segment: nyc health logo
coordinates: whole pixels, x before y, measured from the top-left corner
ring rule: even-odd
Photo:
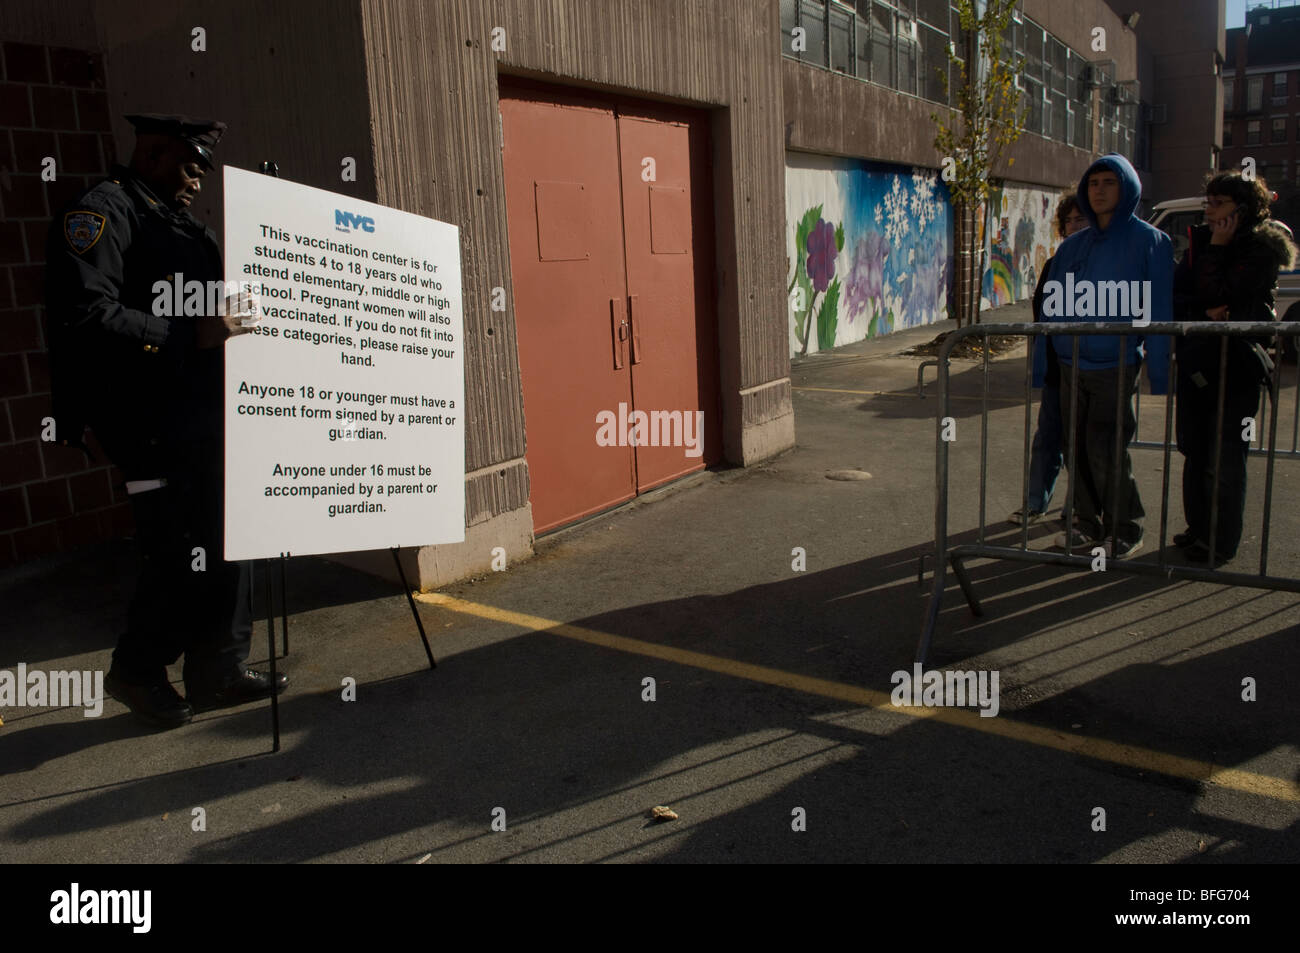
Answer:
[[[337,232],[350,233],[355,230],[360,230],[370,233],[375,231],[374,220],[370,217],[335,209],[335,227]]]

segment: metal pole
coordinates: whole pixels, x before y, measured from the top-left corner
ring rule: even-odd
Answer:
[[[1064,515],[1066,538],[1066,554],[1071,556],[1073,548],[1073,524],[1076,481],[1076,454],[1078,403],[1078,376],[1079,336],[1073,336],[1072,347],[1072,362],[1070,366],[1070,416],[1067,500]]]
[[[1021,544],[1024,549],[1028,549],[1029,504],[1028,500],[1032,450],[1031,435],[1031,416],[1033,365],[1036,337],[1030,336],[1027,340],[1027,352],[1025,374],[1024,454],[1024,461],[1022,471],[1022,517]]]
[[[960,330],[948,336],[941,347],[938,359],[939,410],[936,420],[935,484],[936,488],[935,523],[935,565],[933,586],[916,652],[915,662],[925,665],[940,610],[946,581],[947,564],[948,444],[943,438],[944,420],[950,415],[949,364],[951,350],[961,332]]]
[[[1174,395],[1176,387],[1176,354],[1171,342],[1169,353],[1165,415],[1165,427],[1162,474],[1162,500],[1159,539],[1159,566],[1163,571],[1167,565],[1167,557],[1165,548],[1169,506],[1170,482],[1171,442],[1174,414]]]
[[[1124,450],[1124,440],[1123,425],[1126,406],[1126,389],[1128,366],[1124,361],[1125,355],[1126,335],[1120,335],[1118,351],[1119,359],[1116,389],[1115,440],[1113,448],[1114,466],[1110,479],[1109,498],[1104,505],[1103,512],[1108,515],[1111,525],[1111,553],[1112,559],[1118,550],[1118,526],[1122,516],[1129,515],[1120,513],[1119,494],[1120,477]]]
[[[1217,558],[1216,539],[1218,514],[1219,490],[1225,409],[1227,374],[1227,359],[1228,339],[1225,335],[1221,340],[1221,346],[1214,449],[1210,520],[1208,545],[1209,549],[1208,565],[1213,568]]]
[[[273,734],[273,753],[280,751],[280,734],[278,704],[276,656],[274,637],[275,622],[274,617],[273,582],[271,560],[267,559],[265,563],[265,591],[267,618],[267,632],[271,687],[271,710]]]
[[[1269,396],[1271,403],[1269,445],[1267,458],[1263,521],[1261,540],[1260,575],[1266,575],[1268,550],[1270,540],[1269,528],[1273,482],[1277,425],[1279,413],[1280,383],[1282,365],[1280,360],[1275,365],[1269,384]],[[1280,334],[1275,334],[1275,352],[1280,358],[1282,351]],[[1300,404],[1297,406],[1297,420],[1300,420]]]
[[[285,658],[289,653],[288,643],[287,593],[286,576],[287,554],[280,554],[280,584],[282,619],[282,651]]]
[[[985,542],[987,458],[988,430],[989,372],[989,336],[987,330],[982,333],[983,351],[983,395],[981,413],[981,438],[978,539],[981,545]]]
[[[431,669],[436,669],[436,663],[429,644],[424,628],[408,584],[400,561],[398,547],[392,547],[391,551],[398,573],[427,656]]]

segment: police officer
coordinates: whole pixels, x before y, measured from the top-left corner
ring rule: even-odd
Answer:
[[[125,478],[143,562],[137,590],[104,686],[152,727],[173,728],[189,722],[194,712],[270,696],[270,676],[245,668],[251,631],[248,564],[223,561],[223,343],[228,336],[252,329],[243,325],[256,304],[244,295],[223,295],[219,313],[177,314],[175,304],[191,281],[220,282],[224,277],[216,235],[188,212],[214,162],[212,152],[226,128],[224,123],[176,116],[131,115],[138,140],[129,167],[114,166],[110,177],[79,197],[52,222],[47,245],[47,298],[56,438],[78,448],[86,425]],[[166,668],[183,654],[187,702],[170,685]],[[281,674],[274,689],[281,692],[288,680]]]

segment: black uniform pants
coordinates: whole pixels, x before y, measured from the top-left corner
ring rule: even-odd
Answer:
[[[1177,388],[1177,442],[1184,459],[1182,484],[1184,512],[1190,531],[1208,547],[1212,504],[1216,497],[1214,485],[1214,448],[1217,417],[1217,385],[1205,375],[1180,365]],[[1259,408],[1261,385],[1229,374],[1225,397],[1220,456],[1215,550],[1223,559],[1235,557],[1243,531],[1243,515],[1246,496],[1247,464],[1249,444],[1242,438],[1245,418],[1254,418]]]
[[[164,456],[144,453],[129,439],[101,425],[95,436],[129,481],[166,478],[167,486],[130,495],[141,565],[136,592],[128,612],[128,625],[113,654],[114,666],[126,681],[146,683],[166,677],[166,666],[185,656],[183,675],[188,688],[212,686],[238,674],[250,652],[251,614],[249,604],[251,562],[226,562],[223,558],[222,472],[219,454]]]
[[[1075,471],[1072,475],[1074,499],[1074,520],[1098,538],[1109,538],[1114,530],[1120,542],[1132,544],[1142,539],[1145,513],[1140,498],[1127,447],[1137,429],[1132,397],[1136,394],[1138,366],[1134,364],[1106,370],[1078,371],[1066,361],[1061,361],[1060,395],[1061,399],[1063,452],[1068,463],[1072,383],[1076,391],[1077,413],[1075,452]],[[1117,409],[1122,433],[1119,466],[1118,495],[1112,499],[1110,489],[1116,466]]]

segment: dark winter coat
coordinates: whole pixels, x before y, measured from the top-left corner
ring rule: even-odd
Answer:
[[[1238,234],[1226,245],[1211,245],[1209,225],[1197,225],[1190,230],[1190,243],[1174,274],[1174,309],[1178,321],[1208,321],[1207,310],[1227,305],[1227,321],[1273,322],[1277,278],[1280,270],[1288,270],[1295,265],[1298,250],[1283,227],[1267,219],[1247,231]],[[1201,373],[1212,385],[1217,383],[1220,358],[1219,338],[1186,335],[1176,342],[1180,374]],[[1228,359],[1230,387],[1250,387],[1264,381],[1263,366],[1244,338],[1234,338],[1229,343]]]

